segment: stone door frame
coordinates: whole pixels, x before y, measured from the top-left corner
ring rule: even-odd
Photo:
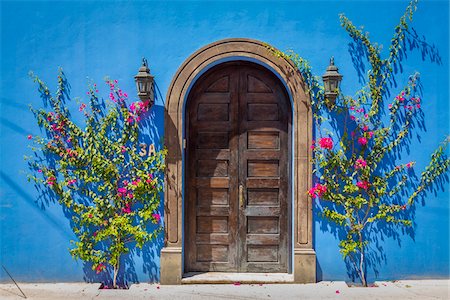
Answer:
[[[293,235],[292,239],[293,247],[293,265],[294,283],[308,283],[316,281],[316,256],[313,248],[312,233],[312,204],[307,194],[312,181],[311,151],[310,147],[312,139],[312,115],[310,101],[301,75],[295,66],[291,61],[274,56],[268,49],[266,44],[256,40],[232,38],[218,41],[210,44],[193,53],[181,66],[177,71],[169,87],[165,105],[165,145],[168,149],[164,201],[165,244],[161,252],[161,259],[160,263],[161,271],[160,284],[181,284],[183,272],[183,240],[184,228],[183,221],[184,205],[183,201],[184,181],[183,167],[184,140],[184,115],[185,105],[190,89],[201,74],[213,66],[226,61],[239,60],[247,60],[258,63],[271,71],[281,79],[290,95],[293,115],[293,154],[291,158],[293,167]]]

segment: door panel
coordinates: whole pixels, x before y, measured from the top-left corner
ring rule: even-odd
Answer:
[[[289,192],[288,190],[289,166],[288,162],[290,122],[289,103],[283,87],[275,76],[264,68],[250,63],[236,62],[221,65],[209,71],[198,80],[189,96],[186,118],[187,122],[186,209],[186,256],[185,263],[186,271],[274,272],[287,272],[289,248],[288,241]]]
[[[237,221],[237,189],[238,138],[237,133],[237,99],[238,73],[236,67],[230,66],[217,73],[210,74],[202,78],[190,94],[187,115],[188,133],[186,181],[187,185],[186,214],[186,226],[187,232],[185,241],[186,249],[186,271],[238,271],[237,262],[237,242],[236,237]]]
[[[239,185],[243,187],[243,193],[239,212],[240,260],[240,272],[287,272],[288,258],[288,193],[287,184],[289,176],[288,160],[290,115],[288,111],[289,104],[284,90],[274,76],[257,68],[248,68],[240,69],[239,106]]]

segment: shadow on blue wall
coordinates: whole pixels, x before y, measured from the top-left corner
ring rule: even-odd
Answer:
[[[413,205],[399,214],[399,218],[412,221],[412,227],[405,227],[383,221],[371,224],[365,231],[365,239],[369,242],[369,246],[366,250],[365,257],[366,272],[371,270],[377,279],[379,275],[379,269],[382,265],[387,263],[387,257],[383,247],[386,239],[392,239],[397,242],[398,247],[402,248],[402,237],[406,235],[415,240],[415,218],[417,205],[425,206],[426,193],[433,193],[437,195],[438,191],[443,191],[450,181],[446,172],[431,185],[427,187],[425,191]],[[398,88],[400,84],[396,81],[395,75],[404,73],[402,62],[408,58],[408,51],[420,51],[422,60],[442,66],[442,60],[438,50],[435,45],[430,45],[424,36],[420,37],[413,27],[405,32],[405,38],[398,54],[398,58],[390,72],[389,80],[383,95],[384,100],[391,98],[391,90]],[[425,116],[422,110],[418,110],[411,120],[408,136],[392,151],[388,152],[377,167],[377,173],[382,174],[387,171],[393,170],[398,162],[407,157],[413,152],[410,146],[413,139],[422,140],[421,133],[427,132],[425,121]],[[339,107],[340,109],[327,111],[329,124],[339,141],[346,134],[356,132],[358,124],[350,121],[350,113],[347,107]],[[330,232],[337,240],[346,240],[347,230],[330,221],[321,214],[324,207],[343,213],[345,211],[338,209],[329,202],[320,202],[316,198],[314,206],[314,213],[316,220],[319,220],[319,229],[323,232]],[[357,73],[360,85],[365,85],[366,81],[368,56],[367,47],[360,41],[354,40],[348,44],[348,50]],[[411,184],[402,192],[396,194],[386,201],[393,204],[402,205],[410,194],[416,190],[420,182],[420,178],[411,167],[408,171]],[[348,278],[354,282],[359,279],[355,266],[347,257],[345,261]],[[413,89],[422,98],[423,88],[419,77]],[[404,123],[406,119],[405,114],[400,114],[399,122],[395,123],[393,129],[397,132],[401,129],[399,125]],[[393,178],[387,183],[391,189],[402,179],[398,176]],[[317,280],[321,281],[323,277],[322,269],[319,261],[317,261]],[[381,109],[380,119],[381,123],[386,114],[385,110]],[[313,184],[319,181],[318,178],[313,178]],[[345,156],[350,157],[352,154],[350,150]],[[369,277],[370,282],[375,278]],[[379,104],[383,108],[386,104]]]
[[[127,287],[132,283],[140,282],[138,274],[146,273],[145,281],[154,282],[159,280],[159,258],[161,249],[164,241],[163,234],[160,234],[150,242],[148,242],[141,248],[137,248],[134,242],[130,243],[128,247],[131,251],[121,256],[120,267],[117,281],[120,287]],[[156,152],[161,150],[162,146],[164,106],[153,105],[149,111],[141,115],[141,120],[139,124],[139,143],[144,144],[148,146],[154,144]],[[35,199],[26,193],[4,173],[0,171],[0,177],[14,190],[25,199],[39,209],[44,210],[52,205],[58,204],[58,196],[49,186],[45,185],[33,184],[36,190],[38,195]],[[83,262],[83,269],[84,275],[83,279],[87,282],[101,282],[108,286],[112,286],[113,278],[112,279],[113,269],[109,266],[106,267],[106,271],[98,273],[92,269],[92,263],[88,262]],[[53,167],[55,166],[56,158],[51,155],[43,154],[34,150],[34,161]],[[61,204],[65,218],[69,221],[70,226],[73,231],[76,227],[72,220],[75,215],[74,211]],[[67,81],[63,73],[60,74],[63,79],[64,93],[63,102],[69,102],[73,100],[70,96],[70,85]],[[104,99],[98,99],[100,100],[96,108],[99,112],[96,118],[105,117],[107,108]],[[51,96],[43,90],[38,89],[45,108],[49,106]],[[153,232],[158,229],[162,228],[164,220],[161,217],[161,225],[150,223],[147,227],[148,232]],[[142,271],[136,271],[136,257],[140,257],[142,261]],[[28,167],[32,173],[38,172],[38,168],[34,163],[28,162]],[[164,216],[163,205],[163,201],[160,202],[157,212],[160,216]],[[87,205],[92,204],[91,199],[85,197],[80,201]],[[105,242],[97,247],[99,250],[108,248],[108,243]],[[158,88],[155,96],[157,100],[163,98]],[[52,138],[48,131],[42,128],[48,138]],[[56,228],[62,229],[60,224],[54,224]],[[163,182],[163,174],[159,174],[161,182]],[[163,199],[162,191],[159,199]],[[73,238],[73,234],[69,236],[69,240]]]

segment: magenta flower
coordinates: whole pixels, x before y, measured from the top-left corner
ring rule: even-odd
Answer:
[[[161,219],[160,214],[156,213],[154,213],[153,212],[152,217],[155,218],[157,223],[161,222],[160,221],[160,217]]]
[[[124,153],[126,152],[126,147],[125,146],[121,146],[121,152]]]
[[[358,182],[357,182],[356,186],[360,188],[361,189],[367,190],[369,187],[369,182],[367,181],[360,181]]]
[[[100,263],[101,264],[97,265],[95,269],[97,274],[101,273],[106,268],[104,264]]]
[[[363,146],[365,146],[367,143],[368,142],[366,138],[365,137],[361,137],[359,138],[358,139],[358,143]]]
[[[318,183],[308,191],[308,194],[313,198],[320,197],[325,193],[327,192],[327,188],[326,185],[318,184]]]
[[[27,138],[29,140],[31,140],[32,139],[32,135],[28,135]]]
[[[411,168],[413,166],[414,162],[410,162],[406,164],[406,166],[407,168]]]
[[[327,137],[323,138],[322,137],[319,141],[319,144],[321,148],[331,150],[333,147],[333,140],[331,138]]]
[[[363,130],[363,131],[367,131],[368,130],[368,126],[366,125],[364,125]]]
[[[124,208],[122,208],[122,212],[126,214],[128,214],[132,212],[131,210],[131,206],[130,203],[126,203]]]
[[[389,104],[388,107],[390,110],[392,108],[392,104]]]
[[[130,106],[130,110],[134,112],[136,111],[136,104],[133,102]]]
[[[135,196],[131,193],[128,193],[127,196],[129,199],[133,199],[134,197]]]
[[[82,111],[86,108],[86,104],[82,103],[79,108],[80,113]]]
[[[367,162],[363,159],[359,158],[361,159],[357,159],[355,165],[355,169],[361,169],[367,166]]]
[[[350,116],[351,120],[355,121],[356,117],[355,119],[355,116],[351,115],[353,116]]]
[[[315,142],[313,139],[310,147],[310,149],[314,150],[315,148]]]
[[[123,188],[118,188],[117,192],[118,190],[118,193],[122,194],[126,194],[127,193],[127,189],[122,187]]]
[[[42,170],[40,169],[36,172],[41,173],[42,173]]]
[[[369,137],[372,138],[373,136],[373,132],[371,131],[369,132],[368,133]]]

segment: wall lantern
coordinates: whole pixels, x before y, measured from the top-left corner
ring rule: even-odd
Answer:
[[[339,73],[338,74],[338,69],[334,64],[334,57],[331,57],[330,61],[330,65],[327,67],[326,72],[322,77],[324,85],[324,89],[326,101],[327,106],[330,106],[334,104],[339,92],[339,88],[340,80],[341,82],[343,76]]]
[[[143,58],[142,61],[142,65],[139,69],[138,74],[134,77],[135,79],[138,95],[141,101],[145,103],[149,103],[148,104],[150,108],[154,103],[154,77],[150,74],[150,70],[148,67],[147,59]]]

